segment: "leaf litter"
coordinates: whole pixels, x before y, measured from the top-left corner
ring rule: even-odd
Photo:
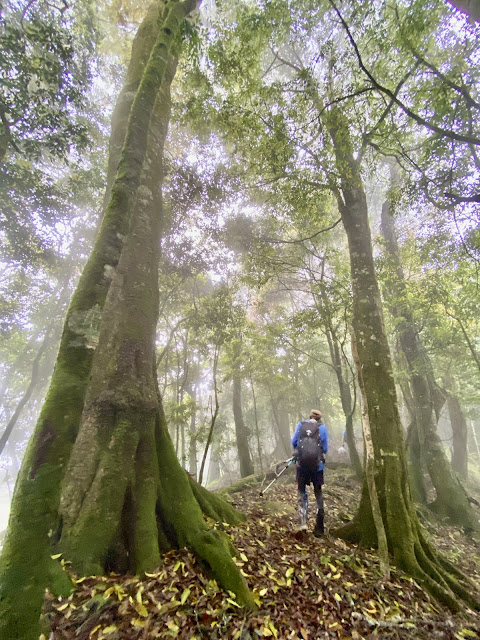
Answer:
[[[393,567],[389,580],[382,579],[377,554],[329,536],[317,540],[311,533],[298,533],[296,518],[291,507],[296,504],[296,486],[291,483],[273,485],[267,500],[259,497],[258,487],[249,487],[233,497],[234,504],[248,515],[248,521],[241,526],[218,525],[230,536],[238,551],[236,562],[252,590],[258,609],[254,614],[247,612],[237,603],[233,594],[222,589],[214,579],[204,573],[193,555],[185,549],[168,552],[160,569],[142,576],[116,575],[77,578],[74,592],[67,598],[56,598],[46,593],[44,612],[51,629],[49,640],[139,640],[153,638],[257,640],[261,638],[314,640],[327,638],[360,640],[377,638],[422,639],[444,638],[461,640],[480,637],[480,615],[468,611],[461,616],[454,616],[435,602],[410,578]],[[430,533],[438,547],[473,579],[480,583],[480,551],[478,543],[455,528],[437,523]],[[334,528],[354,516],[359,490],[357,482],[345,473],[330,470],[325,493],[327,527]]]

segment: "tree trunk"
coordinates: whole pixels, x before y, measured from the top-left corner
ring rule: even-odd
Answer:
[[[253,406],[254,410],[255,427],[255,431],[257,443],[257,452],[259,463],[261,473],[263,473],[263,457],[258,419],[256,396],[253,379],[252,377],[250,380],[252,391]]]
[[[195,480],[197,477],[197,438],[196,429],[197,407],[197,384],[193,382],[189,391],[193,402],[192,412],[190,420],[189,431],[189,472]]]
[[[212,449],[209,466],[207,478],[207,483],[209,484],[215,481],[220,478],[220,460],[219,453],[215,445]]]
[[[267,382],[267,388],[268,388],[271,401],[273,419],[273,425],[276,429],[276,433],[278,437],[278,441],[274,453],[274,457],[282,459],[283,457],[291,455],[292,446],[291,445],[291,437],[293,434],[293,429],[290,433],[291,428],[288,419],[288,412],[284,405],[283,398],[280,396],[274,397],[271,385]]]
[[[479,529],[479,523],[463,489],[453,471],[443,447],[437,431],[434,401],[431,391],[435,385],[428,381],[432,378],[430,361],[416,330],[412,312],[408,300],[408,293],[400,258],[393,219],[389,212],[389,205],[386,201],[382,208],[381,227],[387,251],[392,262],[390,273],[389,293],[392,312],[397,319],[396,328],[401,348],[405,356],[411,383],[413,406],[413,424],[417,430],[420,449],[436,492],[436,499],[432,506],[436,512],[451,519],[455,523],[471,530]],[[417,443],[415,438],[412,443],[415,447]]]
[[[468,475],[468,466],[467,443],[468,430],[466,420],[461,408],[459,400],[455,395],[449,394],[447,398],[447,403],[453,435],[453,443],[452,468],[461,477],[466,479]]]
[[[410,495],[403,434],[398,408],[389,348],[384,326],[381,299],[375,272],[366,198],[361,176],[359,163],[355,158],[346,117],[336,106],[326,110],[319,100],[319,110],[333,143],[337,169],[341,182],[341,192],[336,193],[343,224],[347,234],[350,258],[353,297],[352,322],[361,367],[374,453],[374,471],[377,494],[388,545],[396,564],[425,586],[439,600],[456,611],[459,607],[458,596],[477,605],[470,593],[457,582],[458,571],[437,554],[424,536]],[[371,546],[378,543],[367,483],[364,477],[359,509],[353,521],[336,533]]]
[[[201,485],[203,481],[203,475],[208,451],[212,441],[214,429],[220,406],[219,404],[217,382],[217,370],[220,351],[220,345],[215,345],[213,361],[213,385],[214,395],[215,409],[211,408],[211,421],[200,468],[198,481]]]
[[[44,352],[51,344],[55,338],[52,335],[48,330],[44,337],[32,364],[32,371],[29,384],[24,394],[18,403],[13,414],[10,418],[0,439],[0,455],[1,455],[14,428],[25,406],[28,402],[36,386],[42,379],[40,369],[40,365]],[[56,337],[58,338],[58,333]]]
[[[206,528],[202,512],[234,523],[240,517],[230,507],[192,482],[178,463],[167,428],[154,373],[158,281],[157,266],[161,227],[161,165],[170,107],[169,89],[176,67],[172,57],[186,15],[195,7],[195,2],[171,0],[163,5],[157,3],[150,9],[136,39],[127,80],[133,80],[124,98],[134,92],[117,172],[97,241],[71,301],[48,395],[26,453],[14,495],[9,525],[0,561],[0,637],[21,640],[37,640],[42,627],[38,622],[46,586],[55,594],[67,594],[72,585],[52,553],[61,552],[81,575],[128,567],[137,573],[158,566],[161,552],[174,546],[188,545],[210,568],[221,584],[236,593],[240,601],[254,606],[245,581],[231,559],[231,543],[226,537]],[[120,134],[114,125],[112,139]]]
[[[327,297],[321,289],[321,316],[324,322],[324,326],[332,362],[337,379],[342,407],[345,418],[345,422],[346,440],[350,459],[353,470],[358,479],[362,479],[363,472],[362,466],[356,445],[353,423],[354,406],[352,400],[350,385],[347,380],[344,370],[340,344],[337,333],[333,325]]]
[[[240,467],[240,474],[242,478],[254,474],[254,469],[253,462],[251,456],[248,441],[248,431],[244,422],[242,404],[242,378],[239,359],[241,352],[241,343],[239,339],[234,347],[233,380],[233,396],[232,405],[235,425],[236,441]]]
[[[390,570],[387,539],[375,482],[375,458],[368,412],[368,402],[363,381],[362,367],[358,357],[358,352],[354,335],[352,335],[352,353],[356,368],[359,387],[362,399],[361,408],[363,432],[365,449],[365,480],[368,490],[370,504],[377,537],[380,567],[383,576],[386,580],[390,578]]]

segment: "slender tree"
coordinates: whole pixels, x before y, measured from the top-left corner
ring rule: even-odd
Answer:
[[[240,474],[242,478],[255,473],[248,440],[248,431],[243,417],[242,396],[242,384],[243,378],[241,366],[242,345],[241,338],[236,338],[232,347],[233,354],[232,365],[232,377],[233,385],[232,406],[235,425],[236,441],[240,466]]]
[[[447,397],[447,403],[450,419],[453,437],[452,460],[451,462],[452,468],[461,478],[466,479],[468,475],[468,453],[467,448],[468,430],[466,420],[459,400],[456,395],[449,393]]]

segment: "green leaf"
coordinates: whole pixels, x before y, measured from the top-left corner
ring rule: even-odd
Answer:
[[[180,603],[183,605],[185,603],[189,596],[191,592],[191,590],[188,586],[183,592],[180,598]]]

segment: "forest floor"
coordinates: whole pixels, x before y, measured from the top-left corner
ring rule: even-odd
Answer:
[[[263,498],[259,496],[259,484],[232,495],[233,503],[247,515],[247,521],[239,527],[221,526],[231,537],[239,553],[237,560],[260,607],[256,614],[249,614],[239,607],[233,595],[224,591],[201,571],[194,557],[186,549],[168,553],[161,569],[143,578],[113,575],[99,578],[78,578],[75,592],[66,600],[46,599],[46,614],[52,630],[49,640],[137,640],[155,638],[257,640],[261,638],[316,640],[326,638],[359,639],[384,638],[408,639],[457,638],[480,638],[480,615],[469,611],[456,617],[438,605],[412,580],[393,568],[389,581],[382,578],[375,554],[329,536],[317,540],[311,532],[300,534],[297,530],[296,505],[296,487],[291,473],[287,484],[276,483]],[[325,500],[327,529],[336,527],[353,516],[358,501],[359,485],[347,469],[336,469],[326,473]],[[436,545],[472,578],[480,584],[480,544],[453,527],[439,522],[427,527]]]

